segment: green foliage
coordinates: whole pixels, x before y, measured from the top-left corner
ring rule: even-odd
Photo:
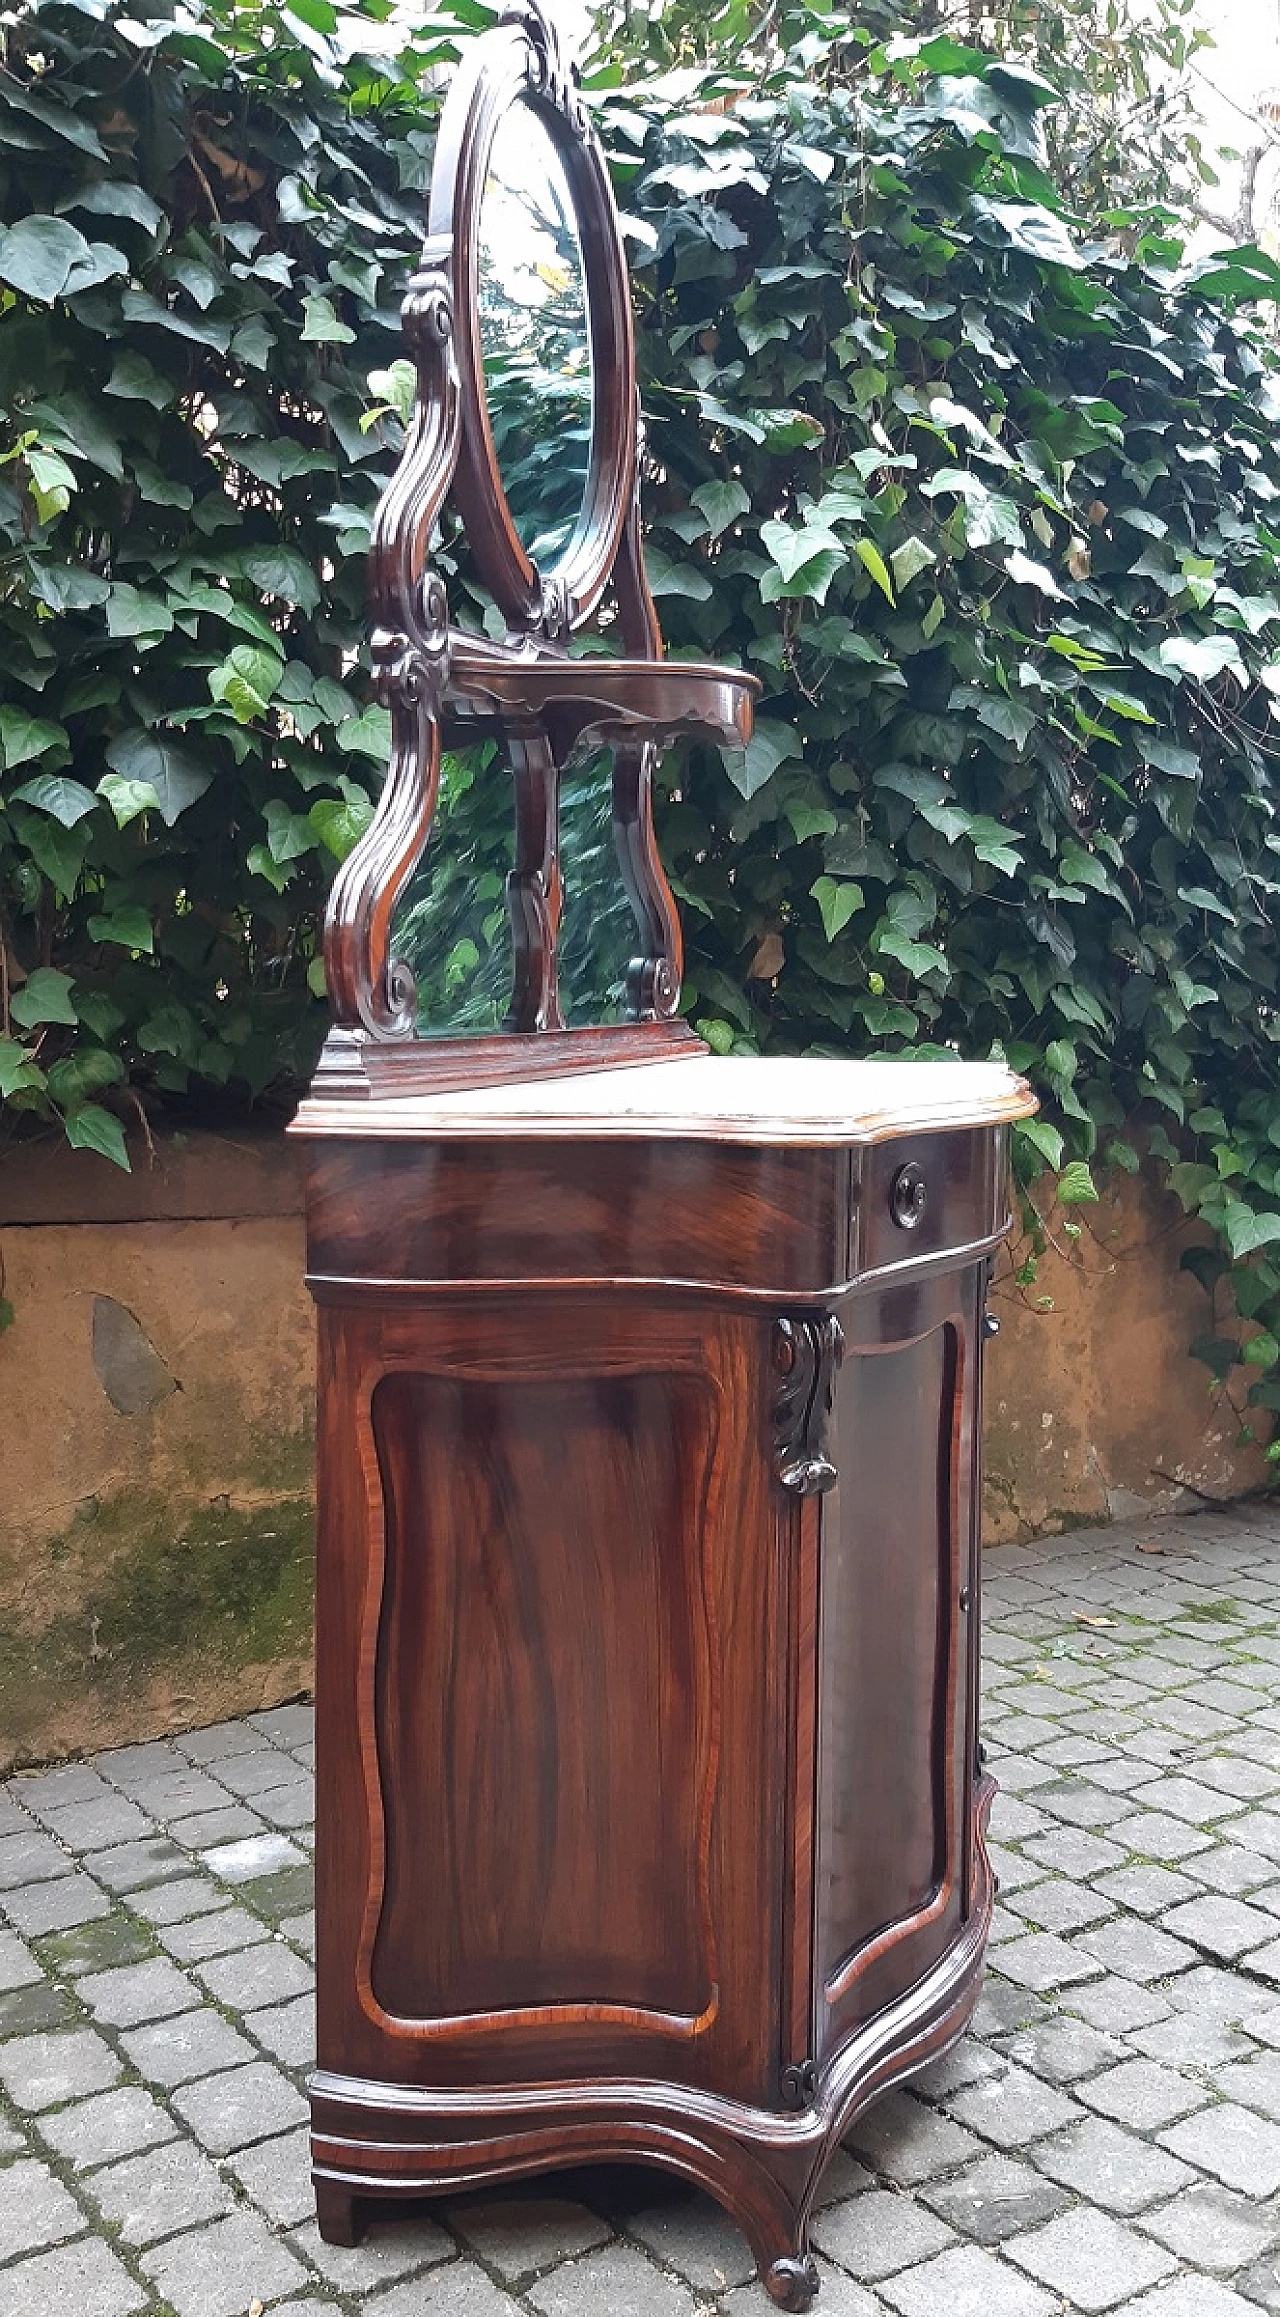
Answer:
[[[402,405],[369,416],[368,374],[402,355],[397,307],[419,240],[432,134],[422,75],[455,52],[447,13],[416,41],[382,28],[383,8],[211,4],[179,16],[39,0],[8,20],[0,79],[0,560],[0,1091],[9,1110],[60,1114],[70,1139],[126,1163],[112,1092],[129,1081],[144,1097],[292,1091],[309,1067],[325,1025],[315,927],[331,869],[366,824],[385,751],[386,717],[366,708],[364,556],[370,513],[401,435]]]

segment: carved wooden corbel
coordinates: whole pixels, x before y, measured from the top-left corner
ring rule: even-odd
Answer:
[[[801,1497],[826,1493],[836,1484],[838,1473],[829,1453],[835,1372],[843,1356],[844,1339],[839,1320],[831,1314],[779,1319],[774,1326],[773,1363],[779,1377],[773,1407],[773,1466],[779,1483]]]

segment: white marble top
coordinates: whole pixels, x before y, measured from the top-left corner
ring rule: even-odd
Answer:
[[[698,1056],[458,1091],[351,1102],[315,1095],[302,1105],[296,1128],[304,1134],[415,1138],[653,1138],[801,1144],[870,1143],[900,1134],[990,1125],[1031,1115],[1037,1103],[1027,1083],[1001,1064],[936,1061]]]

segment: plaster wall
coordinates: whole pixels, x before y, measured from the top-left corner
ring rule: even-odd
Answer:
[[[291,1152],[279,1138],[205,1137],[161,1149],[155,1166],[127,1178],[93,1155],[51,1150],[8,1157],[0,1169],[0,1262],[16,1321],[0,1338],[0,1767],[118,1743],[279,1702],[308,1688],[311,1676],[313,1357],[300,1205]],[[991,1542],[1243,1492],[1264,1478],[1260,1456],[1236,1446],[1237,1422],[1185,1348],[1208,1321],[1204,1292],[1177,1264],[1188,1234],[1175,1201],[1126,1181],[1094,1211],[1070,1262],[1050,1251],[1033,1290],[1012,1283],[1019,1254],[1002,1260],[992,1299],[1003,1324],[987,1366],[985,1536]]]

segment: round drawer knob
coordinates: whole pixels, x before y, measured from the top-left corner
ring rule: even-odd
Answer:
[[[889,1196],[890,1211],[895,1224],[904,1229],[915,1229],[923,1219],[928,1197],[926,1178],[920,1165],[912,1160],[899,1168],[892,1181]]]

